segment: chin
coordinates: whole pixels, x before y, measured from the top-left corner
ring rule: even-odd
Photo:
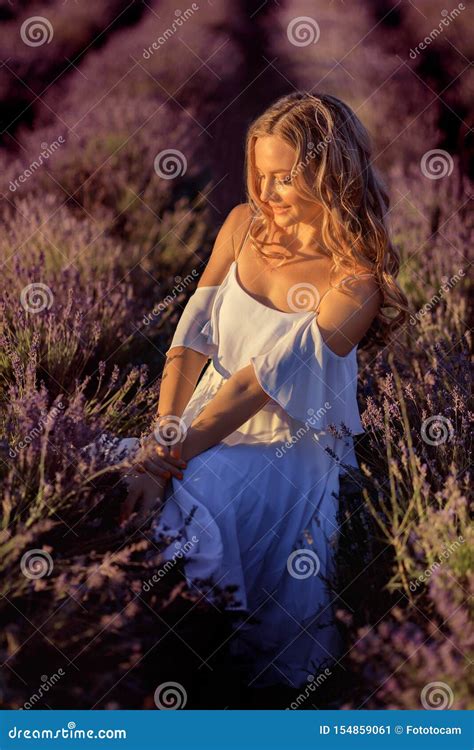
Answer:
[[[274,213],[273,219],[276,224],[280,226],[289,226],[296,223],[294,218],[289,211],[281,214]]]

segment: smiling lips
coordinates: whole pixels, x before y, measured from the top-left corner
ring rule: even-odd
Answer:
[[[271,205],[272,210],[276,213],[280,213],[285,211],[290,207],[272,206]]]

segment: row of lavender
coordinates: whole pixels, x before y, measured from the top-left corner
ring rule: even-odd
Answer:
[[[49,88],[58,80],[73,72],[90,49],[100,47],[117,28],[136,22],[143,12],[143,5],[122,0],[113,0],[90,7],[75,3],[70,5],[66,17],[64,11],[64,2],[46,2],[42,0],[31,2],[8,2],[0,3],[0,17],[2,25],[2,65],[0,69],[0,100],[3,106],[0,121],[5,146],[11,148],[15,145],[15,130],[24,122],[37,124],[36,117],[38,107]]]
[[[342,492],[342,533],[339,573],[340,619],[351,635],[344,659],[346,696],[338,705],[347,708],[472,708],[472,679],[468,669],[474,645],[469,623],[472,619],[473,570],[470,483],[472,413],[469,409],[470,345],[468,296],[473,237],[469,206],[472,195],[472,144],[468,141],[473,117],[471,101],[473,36],[469,31],[470,12],[464,4],[438,14],[429,2],[401,8],[398,3],[368,3],[345,11],[344,53],[340,48],[341,19],[328,8],[319,10],[316,20],[308,2],[300,0],[281,13],[281,33],[274,36],[276,52],[288,50],[283,31],[296,42],[291,58],[292,84],[312,91],[327,90],[350,102],[374,135],[374,162],[385,172],[393,200],[390,215],[393,237],[401,256],[400,282],[409,299],[412,315],[391,349],[377,353],[361,352],[360,390],[366,434],[357,447],[362,470]],[[310,691],[314,702],[318,703],[317,691]]]
[[[1,538],[2,581],[1,616],[2,705],[13,707],[155,707],[153,692],[170,679],[187,684],[200,663],[195,654],[206,657],[216,648],[195,635],[213,632],[206,608],[183,586],[178,553],[173,568],[160,576],[160,546],[150,540],[149,529],[119,524],[119,505],[124,496],[123,483],[110,465],[111,436],[138,435],[147,427],[158,398],[163,348],[195,278],[188,271],[202,261],[212,242],[207,232],[211,168],[206,123],[219,115],[221,104],[216,89],[233,75],[240,58],[230,34],[215,28],[228,22],[224,9],[204,8],[198,13],[178,13],[171,4],[151,3],[139,24],[114,33],[99,50],[91,39],[78,70],[59,77],[36,104],[33,130],[25,123],[14,130],[15,149],[2,152],[3,234],[1,257],[6,292],[2,305],[0,379],[2,410],[1,476],[3,491]],[[82,29],[66,8],[57,6],[52,24],[54,35],[35,51],[36,60],[54,59],[54,40],[66,35],[72,42]],[[21,17],[16,24],[18,60],[32,51],[22,48]],[[190,691],[189,706],[198,696]],[[47,6],[41,12],[49,22]]]
[[[467,707],[468,683],[464,665],[472,647],[465,624],[472,589],[466,493],[469,469],[466,328],[468,249],[472,246],[472,229],[466,219],[469,189],[464,160],[441,148],[440,103],[422,77],[422,56],[410,62],[410,50],[395,49],[387,30],[382,31],[371,2],[343,14],[333,6],[318,10],[317,19],[310,3],[294,2],[272,14],[257,13],[252,18],[236,4],[231,13],[223,2],[177,11],[168,3],[152,3],[142,18],[124,30],[114,29],[103,46],[87,38],[87,52],[81,55],[78,69],[59,76],[34,105],[33,127],[14,127],[15,152],[0,153],[5,229],[0,251],[7,293],[2,307],[0,393],[7,441],[3,442],[0,468],[4,489],[1,544],[3,555],[1,662],[6,664],[1,685],[5,705],[55,707],[154,706],[150,683],[159,689],[168,679],[183,686],[188,706],[198,705],[191,668],[217,647],[195,639],[197,615],[207,624],[200,632],[213,632],[206,609],[184,590],[179,576],[179,555],[173,570],[146,586],[152,572],[159,570],[159,550],[144,526],[139,532],[117,524],[122,482],[107,468],[107,442],[94,459],[85,448],[100,435],[134,435],[146,428],[159,392],[163,352],[180,310],[213,240],[209,229],[240,199],[241,142],[247,116],[284,91],[299,88],[330,91],[351,103],[374,135],[376,161],[388,172],[394,205],[391,212],[394,236],[403,259],[400,278],[414,313],[390,356],[361,354],[361,400],[367,434],[360,448],[362,474],[354,478],[358,492],[343,499],[343,540],[338,588],[349,639],[347,659],[357,690],[347,693],[347,706],[417,708],[430,683],[441,683],[452,707]],[[54,35],[68,39],[70,57],[86,47],[69,7],[57,8],[53,38],[34,49],[36,58],[55,70]],[[399,38],[414,46],[426,31],[407,9],[398,21]],[[453,61],[450,106],[461,112],[470,88]],[[463,55],[469,55],[469,39],[455,17],[446,33]],[[20,34],[23,15],[13,20],[19,40],[15,59],[30,55]],[[206,707],[219,707],[222,690],[209,689]],[[59,674],[62,683],[54,689],[43,678]],[[114,19],[122,9],[112,3],[106,9]],[[361,562],[354,578],[354,559]],[[173,637],[180,648],[168,648]]]

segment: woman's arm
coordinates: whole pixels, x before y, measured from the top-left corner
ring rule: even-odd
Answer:
[[[163,373],[158,408],[157,412],[159,416],[171,415],[181,417],[195,388],[201,372],[207,361],[207,356],[184,346],[172,348],[167,357]],[[210,258],[201,276],[198,287],[209,287],[220,285],[225,277],[235,256],[235,245],[239,240],[247,225],[250,218],[250,208],[248,204],[241,204],[232,209],[225,220],[217,235]]]
[[[173,347],[168,354],[163,371],[158,405],[157,416],[171,415],[181,417],[193,393],[201,373],[208,360],[206,355],[186,347]]]
[[[190,427],[183,442],[181,456],[186,461],[201,453],[222,440],[243,424],[263,407],[270,397],[261,387],[256,377],[253,365],[249,364],[232,375],[219,389],[215,396],[205,407]]]

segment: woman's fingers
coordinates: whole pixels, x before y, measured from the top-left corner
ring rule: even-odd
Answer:
[[[132,515],[135,517],[134,524],[140,525],[147,521],[147,515],[156,507],[160,504],[163,499],[167,480],[158,478],[147,473],[140,475],[127,475],[126,478],[129,490],[126,498],[120,509],[120,518],[119,520],[121,524],[129,520]]]
[[[145,471],[165,477],[169,478],[170,476],[174,476],[179,479],[182,479],[183,475],[182,471],[175,466],[160,458],[155,456],[147,459],[142,462]]]
[[[172,464],[178,467],[185,468],[187,463],[181,456],[181,443],[176,445],[170,446],[170,448],[160,445],[155,446],[155,453],[161,458],[168,463]]]
[[[173,444],[170,448],[170,455],[177,459],[178,460],[183,462],[186,464],[182,456],[183,443],[181,442],[177,442],[179,443]]]
[[[141,516],[147,513],[163,500],[166,482],[162,480],[160,481],[148,474],[145,474],[143,478],[143,490],[138,508],[138,512]]]
[[[175,455],[172,455],[167,447],[149,443],[141,454],[137,456],[137,462],[134,467],[139,473],[150,472],[160,477],[167,478],[174,476],[179,479],[182,479],[182,471],[187,465],[186,461]]]
[[[171,471],[165,466],[156,462],[151,458],[143,458],[141,463],[136,466],[136,471],[143,475],[146,473],[150,473],[158,477],[163,479],[167,479],[171,477]]]
[[[120,509],[120,515],[119,522],[121,523],[129,518],[129,517],[133,512],[137,503],[141,496],[142,492],[142,488],[140,478],[129,475],[126,479],[128,487],[128,494]]]

